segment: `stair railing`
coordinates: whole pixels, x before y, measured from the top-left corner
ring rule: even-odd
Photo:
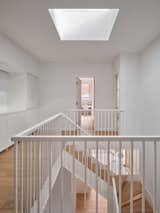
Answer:
[[[75,201],[76,197],[75,184],[77,168],[75,162],[76,160],[74,147],[80,147],[86,153],[83,158],[84,162],[83,168],[84,182],[86,186],[88,185],[87,170],[87,151],[92,148],[96,150],[95,174],[94,178],[96,198],[95,199],[95,212],[98,213],[100,209],[99,201],[100,197],[99,193],[100,181],[98,173],[99,163],[99,149],[105,149],[108,154],[106,159],[107,163],[106,171],[108,175],[107,178],[107,185],[108,189],[104,189],[106,193],[110,194],[111,187],[115,195],[115,182],[111,181],[113,177],[110,170],[110,150],[114,149],[121,153],[123,149],[129,150],[129,156],[130,172],[129,176],[130,188],[130,213],[132,213],[134,209],[134,173],[133,169],[136,158],[134,154],[134,149],[138,147],[140,151],[141,155],[140,161],[141,169],[139,177],[142,187],[142,202],[141,211],[145,213],[146,207],[146,192],[148,189],[146,173],[147,166],[146,161],[146,151],[151,144],[154,158],[152,160],[153,175],[152,204],[153,212],[158,212],[157,195],[157,150],[160,140],[159,136],[122,136],[90,135],[62,135],[65,126],[63,126],[65,117],[62,112],[58,114],[11,138],[14,142],[14,159],[15,182],[14,187],[15,209],[15,213],[21,213],[25,212],[29,213],[33,212],[38,213],[45,212],[46,208],[51,213],[55,206],[63,213],[68,206],[65,206],[64,199],[64,193],[65,187],[63,179],[63,170],[65,163],[64,153],[67,145],[72,145],[73,148],[72,153],[72,179],[71,194],[68,194],[68,198],[73,201],[72,204],[72,210],[69,212],[76,212],[76,208]],[[120,154],[118,174],[115,178],[118,179],[117,186],[119,211],[116,208],[116,212],[121,212],[122,208],[123,195],[122,188],[123,181],[122,168],[122,155]],[[60,177],[59,193],[58,197],[60,202],[56,203],[53,191],[56,189],[54,187],[57,183],[58,177]],[[84,193],[84,210],[87,211],[87,190]],[[80,128],[80,126],[75,128],[75,122],[71,122],[70,131]],[[109,199],[108,205],[115,203],[117,207],[117,201]],[[60,126],[59,131],[57,131],[57,126]]]
[[[120,135],[121,133],[121,129],[122,131],[125,126],[125,113],[123,110],[109,109],[69,109],[71,110],[64,111],[64,113],[85,130],[91,135]]]

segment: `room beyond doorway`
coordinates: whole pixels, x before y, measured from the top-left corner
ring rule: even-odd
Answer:
[[[77,93],[76,108],[82,111],[80,112],[79,117],[79,121],[78,123],[83,129],[88,130],[92,130],[94,125],[94,115],[93,111],[95,107],[95,81],[94,77],[77,77],[76,81],[77,89],[76,87]]]
[[[88,78],[81,77],[77,77],[77,82],[76,80],[77,88],[77,95],[76,108],[86,110],[90,110],[94,109],[95,105],[95,96],[94,92],[95,88],[95,81],[94,77],[86,77]]]

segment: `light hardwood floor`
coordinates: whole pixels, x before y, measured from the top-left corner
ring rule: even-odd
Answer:
[[[14,172],[14,158],[13,147],[12,147],[7,150],[1,153],[0,154],[0,213],[13,213],[14,209],[14,197],[13,190],[14,178],[13,180]]]
[[[95,213],[96,209],[96,194],[94,190],[92,188],[88,194],[87,192],[86,207],[86,212],[89,213]],[[84,194],[80,193],[82,194],[77,194],[76,199],[77,197],[76,202],[76,213],[83,213],[84,211]],[[107,200],[103,198],[103,197],[99,195],[98,198],[98,212],[101,213],[107,213]]]

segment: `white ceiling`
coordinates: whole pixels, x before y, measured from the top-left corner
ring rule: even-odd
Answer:
[[[0,31],[7,35],[7,36],[18,44],[39,60],[43,62],[72,62],[103,63],[111,61],[117,54],[127,52],[135,52],[140,50],[143,48],[160,33],[160,0],[0,0]],[[120,8],[120,11],[114,27],[109,41],[60,41],[57,32],[48,12],[48,8]]]

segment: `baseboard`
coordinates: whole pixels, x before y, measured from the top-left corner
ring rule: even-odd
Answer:
[[[15,143],[11,144],[10,144],[4,148],[3,147],[0,151],[0,154],[5,152],[6,151],[11,148],[13,148],[14,144]]]

